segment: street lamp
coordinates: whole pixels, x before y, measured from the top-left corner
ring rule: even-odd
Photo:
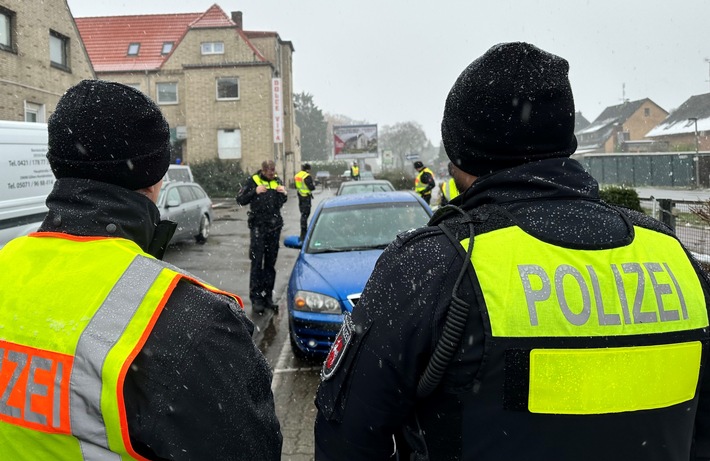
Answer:
[[[687,120],[694,122],[695,146],[695,162],[696,166],[695,170],[696,182],[696,188],[700,188],[700,173],[699,169],[700,165],[699,160],[699,142],[697,125],[698,117],[692,117]]]

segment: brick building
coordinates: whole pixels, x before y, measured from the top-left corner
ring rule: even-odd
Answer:
[[[82,80],[95,78],[89,58],[82,42],[76,25],[65,0],[0,0],[0,120],[46,122],[65,90]]]
[[[276,159],[278,173],[288,182],[296,172],[301,159],[293,106],[292,61],[293,45],[288,41],[283,41],[276,32],[255,32],[242,29],[242,12],[233,12],[230,17],[216,4],[203,13],[166,14],[76,18],[76,22],[98,78],[120,82],[140,89],[159,104],[170,125],[174,160],[189,164],[217,158],[239,160],[244,172],[256,171],[264,159]]]
[[[655,150],[654,142],[645,138],[646,134],[659,124],[668,116],[668,112],[646,97],[644,100],[628,101],[618,105],[607,107],[590,125],[575,131],[579,146],[576,153],[603,153],[643,151]]]
[[[710,151],[710,93],[692,96],[687,100],[661,123],[646,135],[649,138],[667,143],[672,151]]]

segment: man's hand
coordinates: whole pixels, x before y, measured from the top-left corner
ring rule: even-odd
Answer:
[[[265,186],[261,185],[258,185],[256,188],[256,192],[257,194],[261,194],[267,191],[268,190]]]
[[[278,187],[277,185],[276,191],[285,195],[287,195],[287,192],[284,186],[283,185],[279,185]]]

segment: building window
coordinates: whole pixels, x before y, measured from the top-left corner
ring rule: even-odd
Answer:
[[[60,68],[64,70],[69,70],[69,38],[57,32],[50,30],[49,44],[50,54],[50,64],[54,67]]]
[[[169,54],[172,50],[174,43],[175,42],[164,42],[162,46],[161,53],[161,55],[165,55]]]
[[[201,51],[203,55],[214,54],[224,54],[224,42],[205,42],[201,44]]]
[[[25,101],[25,122],[34,122],[45,123],[45,107],[43,104],[39,104]]]
[[[8,51],[14,51],[14,42],[13,38],[14,32],[14,20],[15,14],[11,11],[0,7],[0,49]]]
[[[650,117],[651,113],[650,108],[644,108],[644,116],[646,117]]]
[[[177,82],[173,82],[171,83],[156,83],[157,102],[160,104],[178,104]]]
[[[140,44],[141,43],[130,43],[128,48],[127,55],[130,56],[136,56],[139,54]]]
[[[217,96],[217,100],[235,100],[239,98],[239,94],[238,77],[224,77],[222,78],[217,78],[216,85]]]

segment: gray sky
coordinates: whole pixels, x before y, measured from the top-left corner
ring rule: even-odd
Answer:
[[[527,41],[570,61],[570,76],[577,109],[591,122],[605,107],[622,103],[622,96],[634,100],[648,97],[669,112],[691,96],[710,92],[710,34],[707,23],[710,12],[710,0],[686,0],[679,2],[648,0],[454,0],[180,0],[67,0],[74,17],[182,12],[204,12],[215,2],[229,15],[231,11],[242,11],[244,29],[274,31],[294,44],[294,91],[311,93],[317,106],[325,112],[344,115],[382,126],[408,121],[419,122],[434,145],[439,145],[441,116],[447,93],[462,70],[494,44],[509,41]]]

